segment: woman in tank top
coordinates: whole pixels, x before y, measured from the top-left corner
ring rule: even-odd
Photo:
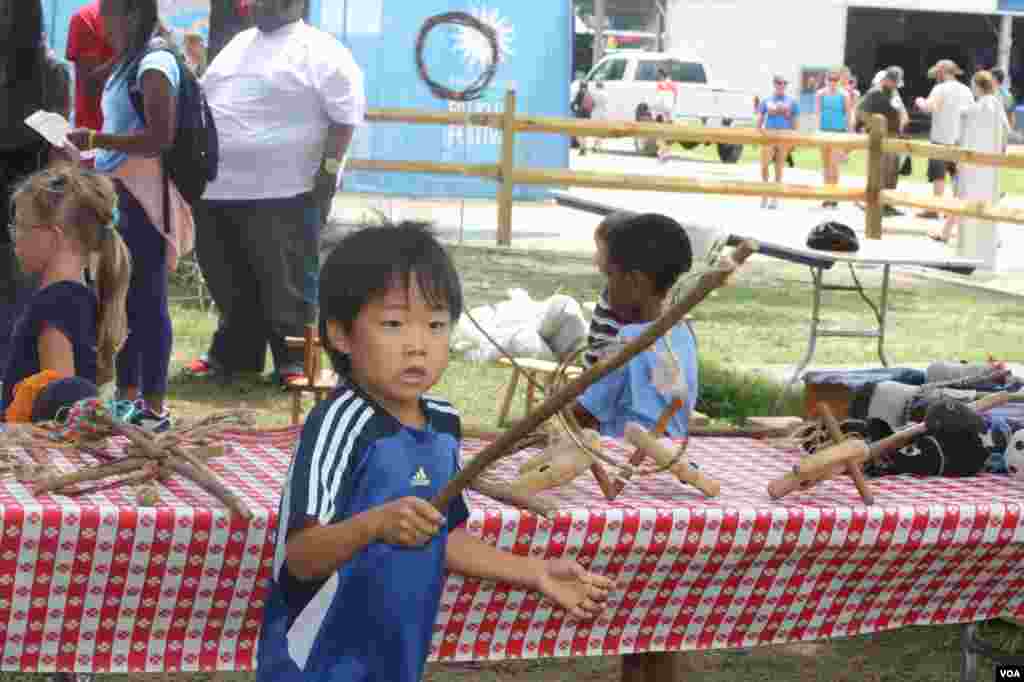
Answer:
[[[829,72],[826,83],[816,94],[816,107],[820,132],[844,133],[848,131],[851,118],[852,102],[849,93],[840,86],[840,71],[834,70]],[[839,185],[839,168],[842,152],[826,146],[822,148],[824,185]],[[838,204],[834,201],[824,201],[823,206],[827,208],[835,208]]]

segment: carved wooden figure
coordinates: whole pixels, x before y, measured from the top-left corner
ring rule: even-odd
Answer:
[[[525,471],[521,470],[521,475],[512,485],[513,490],[521,494],[532,494],[564,485],[588,470],[593,462],[593,458],[590,453],[580,448],[570,440],[564,440],[551,445],[540,455],[526,463],[534,465]],[[599,435],[594,431],[587,429],[581,433],[587,444],[596,449],[600,447]]]
[[[667,465],[678,459],[668,470],[678,478],[680,482],[696,487],[708,497],[717,497],[720,493],[720,484],[706,476],[675,452],[658,441],[656,437],[637,423],[630,423],[626,425],[624,435],[626,440],[653,459],[661,466]]]

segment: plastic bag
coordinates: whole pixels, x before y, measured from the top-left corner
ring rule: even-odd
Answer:
[[[587,325],[580,304],[569,296],[556,295],[542,301],[534,301],[524,289],[508,290],[509,299],[492,306],[483,306],[470,310],[469,314],[485,329],[487,333],[509,353],[516,357],[524,357],[554,361],[575,349],[586,335]],[[467,315],[462,315],[453,331],[450,347],[453,352],[472,362],[493,362],[504,356],[469,319]]]

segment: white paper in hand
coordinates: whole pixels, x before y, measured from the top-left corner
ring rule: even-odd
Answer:
[[[25,124],[35,130],[53,146],[59,148],[63,148],[70,143],[67,136],[72,129],[70,124],[61,114],[39,110],[25,119]]]

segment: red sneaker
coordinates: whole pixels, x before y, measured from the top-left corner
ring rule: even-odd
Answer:
[[[223,374],[223,369],[220,364],[214,361],[206,355],[204,355],[188,363],[183,369],[183,373],[189,376],[197,378],[212,378]]]

